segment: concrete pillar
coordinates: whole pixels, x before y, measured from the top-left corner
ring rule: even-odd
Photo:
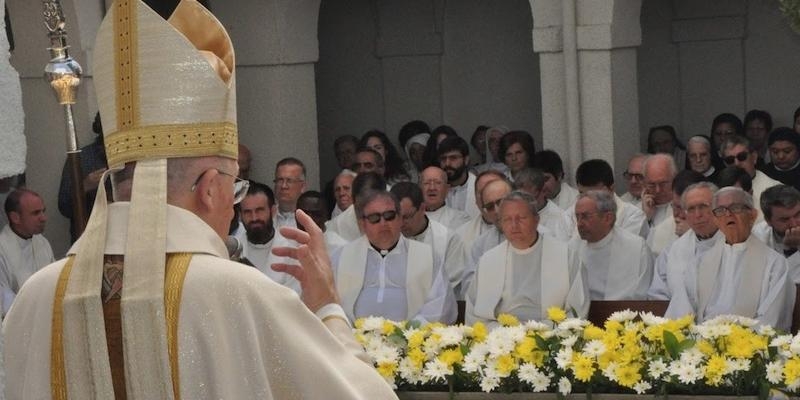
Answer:
[[[641,0],[610,0],[601,2],[588,0],[531,0],[534,21],[533,36],[534,51],[539,54],[542,98],[543,147],[554,149],[562,156],[569,181],[574,180],[574,171],[584,159],[597,158],[607,159],[618,172],[624,171],[628,156],[639,150],[637,85],[636,74],[636,48],[641,42],[639,18]]]
[[[314,64],[318,59],[317,25],[320,0],[247,0],[233,1],[211,1],[211,9],[227,29],[232,39],[236,53],[237,75],[237,104],[240,141],[250,148],[253,156],[251,178],[271,185],[274,175],[275,164],[284,157],[293,156],[303,161],[306,167],[309,189],[318,188],[319,168],[316,97]]]

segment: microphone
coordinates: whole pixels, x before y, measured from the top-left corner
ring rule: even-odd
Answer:
[[[229,258],[234,261],[239,261],[243,250],[243,246],[240,240],[234,236],[229,236],[225,241],[225,245],[229,255]]]

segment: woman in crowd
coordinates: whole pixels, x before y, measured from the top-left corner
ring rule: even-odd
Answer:
[[[533,160],[535,152],[535,146],[533,138],[527,131],[519,130],[509,132],[502,137],[499,144],[498,153],[509,170],[506,174],[512,181],[518,172],[533,165]]]
[[[402,181],[409,181],[410,177],[403,165],[403,161],[398,152],[385,133],[378,130],[370,130],[362,136],[359,143],[359,147],[367,147],[381,154],[384,160],[384,169],[385,167],[384,177],[389,185]]]
[[[650,154],[663,153],[672,155],[679,169],[684,169],[686,154],[685,152],[686,148],[677,137],[674,127],[667,125],[652,127],[649,131],[647,152]]]

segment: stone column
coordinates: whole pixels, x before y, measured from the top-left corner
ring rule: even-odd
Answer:
[[[291,156],[302,160],[306,166],[309,189],[317,188],[319,180],[319,169],[316,96],[314,64],[318,59],[317,25],[320,0],[258,0],[224,1],[211,1],[211,9],[229,31],[236,51],[238,124],[240,141],[250,148],[253,156],[251,178],[272,185],[275,165],[282,158]]]
[[[543,141],[544,147],[554,149],[562,156],[569,181],[573,181],[575,168],[585,159],[598,158],[607,160],[619,175],[625,168],[628,156],[639,150],[638,115],[638,90],[636,74],[636,48],[641,42],[639,19],[641,0],[609,0],[600,2],[589,0],[531,0],[534,19],[533,40],[535,52],[539,53],[542,97]]]

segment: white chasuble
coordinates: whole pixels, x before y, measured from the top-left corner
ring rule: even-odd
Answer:
[[[656,259],[652,282],[648,291],[648,298],[654,300],[670,300],[676,287],[682,287],[684,283],[684,274],[687,269],[692,269],[698,263],[705,253],[719,241],[724,241],[724,235],[719,230],[711,237],[701,241],[693,231],[689,230],[679,238],[667,246]]]
[[[783,243],[783,237],[779,237],[774,231],[772,227],[765,221],[761,221],[754,226],[752,230],[752,234],[764,242],[768,246],[780,254],[785,254],[789,270],[790,279],[795,284],[800,283],[800,251],[789,251],[787,254],[787,250]]]
[[[467,257],[465,248],[460,238],[454,232],[443,225],[435,221],[429,220],[426,229],[419,235],[410,239],[419,241],[428,244],[433,250],[434,259],[437,266],[445,271],[449,281],[451,289],[453,290],[457,300],[463,300],[462,288],[467,289],[461,285],[466,273]]]
[[[429,219],[436,221],[449,228],[455,230],[470,221],[470,217],[466,212],[452,208],[446,204],[433,211],[425,211]]]
[[[653,258],[643,239],[636,235],[615,227],[604,238],[597,242],[591,243],[581,239],[575,240],[574,247],[578,253],[582,266],[586,269],[589,291],[592,300],[644,300],[652,278],[653,266]]]
[[[501,313],[516,313],[521,320],[533,319],[540,320],[545,317],[547,308],[556,306],[569,310],[574,309],[580,317],[585,317],[589,306],[588,290],[584,285],[582,273],[576,260],[571,257],[566,243],[541,234],[538,240],[531,248],[520,250],[513,248],[508,241],[504,241],[481,257],[474,281],[470,285],[467,297],[466,324],[482,321],[494,324]]]

